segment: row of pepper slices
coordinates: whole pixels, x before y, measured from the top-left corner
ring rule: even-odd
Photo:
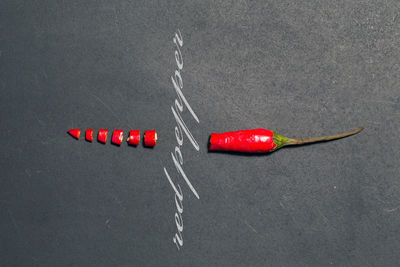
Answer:
[[[144,145],[147,147],[154,147],[157,142],[157,132],[154,130],[147,130],[144,134]],[[136,146],[140,143],[140,130],[130,130],[129,136],[127,139],[128,144]],[[121,145],[123,140],[123,130],[115,129],[113,132],[111,143],[118,145]],[[108,134],[108,129],[99,129],[98,136],[98,141],[105,144],[107,142]],[[72,129],[68,131],[70,135],[79,140],[81,133],[81,129]],[[93,129],[87,129],[85,133],[85,139],[90,142],[94,141],[93,140]]]

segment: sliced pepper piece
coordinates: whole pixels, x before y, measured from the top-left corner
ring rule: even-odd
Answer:
[[[108,134],[108,130],[106,129],[100,129],[98,133],[98,141],[105,144],[107,141]]]
[[[155,130],[146,130],[144,136],[144,142],[145,146],[150,147],[154,147],[156,145],[157,139],[157,134]]]
[[[86,140],[90,142],[94,141],[93,140],[93,129],[87,129],[85,133]]]
[[[112,142],[113,143],[117,145],[121,145],[123,138],[123,130],[120,130],[116,129],[113,131]]]
[[[140,140],[140,130],[130,130],[130,133],[128,139],[127,137],[127,141],[129,145],[133,145],[137,146],[139,144]]]
[[[78,140],[79,140],[81,131],[80,129],[72,129],[68,131],[69,134]]]

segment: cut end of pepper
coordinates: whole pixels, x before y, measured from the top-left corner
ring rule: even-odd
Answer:
[[[98,141],[104,144],[107,142],[108,132],[108,130],[106,129],[100,129],[98,133]]]
[[[154,147],[156,145],[157,139],[158,138],[157,134],[155,130],[147,130],[149,131],[145,131],[144,138],[144,145],[147,147]]]
[[[86,140],[90,142],[94,141],[93,140],[93,129],[87,129],[85,133]]]
[[[68,131],[68,135],[69,133],[70,135],[78,140],[79,140],[81,131],[80,129],[72,129]]]
[[[112,143],[116,144],[117,145],[121,145],[123,138],[123,130],[121,130],[115,129],[113,133],[112,139]]]
[[[211,133],[211,135],[209,137],[208,143],[208,147],[209,151],[213,151],[224,150],[222,146],[221,148],[218,144],[218,134],[216,133]]]

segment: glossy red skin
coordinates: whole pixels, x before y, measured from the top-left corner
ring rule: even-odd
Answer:
[[[144,138],[144,142],[145,146],[150,147],[154,147],[156,144],[156,131],[154,130],[147,130],[149,131],[145,131]]]
[[[140,140],[140,130],[131,130],[129,135],[128,142],[129,145],[133,145],[137,146],[139,144]]]
[[[93,129],[87,129],[85,133],[86,140],[92,142],[93,140]]]
[[[106,129],[100,129],[98,133],[98,141],[105,144],[107,141],[108,134],[108,130]]]
[[[69,134],[78,140],[79,140],[81,131],[80,129],[72,129],[68,131]]]
[[[273,132],[269,130],[265,129],[254,129],[250,130],[245,130],[229,132],[221,133],[213,133],[211,134],[209,150],[212,151],[231,151],[253,153],[264,153],[269,152],[275,149],[276,145],[273,140]]]
[[[113,131],[112,142],[113,143],[119,145],[121,145],[123,138],[123,130],[116,129]]]

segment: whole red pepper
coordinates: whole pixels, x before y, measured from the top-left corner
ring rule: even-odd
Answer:
[[[335,139],[341,138],[359,133],[363,128],[362,126],[356,130],[346,133],[328,136],[305,139],[293,139],[282,136],[270,130],[262,129],[245,130],[221,133],[212,133],[210,138],[209,151],[231,151],[251,153],[265,153],[274,151],[284,146],[293,145],[298,145],[317,142],[334,140]]]
[[[220,133],[213,133],[211,134],[209,150],[230,151],[257,153],[269,152],[276,148],[276,144],[273,140],[274,133],[272,131],[265,129],[254,129],[250,130],[243,130],[230,132]]]

